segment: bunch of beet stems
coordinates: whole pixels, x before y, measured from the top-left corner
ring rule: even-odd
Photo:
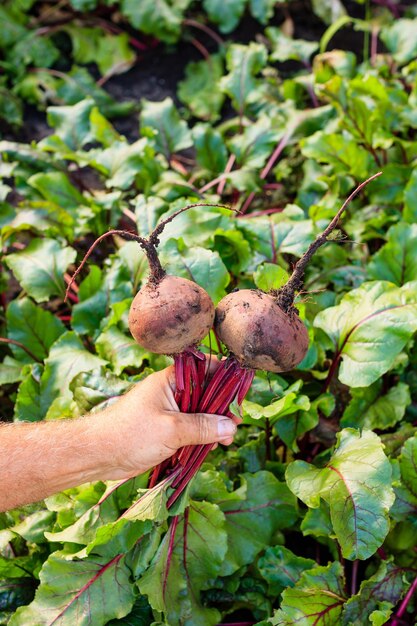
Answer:
[[[188,351],[175,357],[175,368],[176,388],[175,399],[181,412],[215,414],[231,417],[230,406],[233,402],[241,405],[251,385],[255,372],[250,369],[242,368],[233,356],[221,361],[211,379],[207,382],[206,358],[203,353],[196,351]],[[168,508],[172,506],[198,471],[213,447],[213,443],[185,446],[169,459],[154,469],[150,477],[149,487],[155,486],[159,480],[171,473],[176,473],[171,486],[173,491],[168,500],[167,504]]]

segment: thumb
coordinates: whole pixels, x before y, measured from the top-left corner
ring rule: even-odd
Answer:
[[[236,432],[237,428],[235,423],[229,418],[225,416],[201,413],[189,414],[180,412],[176,414],[176,435],[179,441],[179,446],[205,444],[219,442],[226,440],[230,440]]]

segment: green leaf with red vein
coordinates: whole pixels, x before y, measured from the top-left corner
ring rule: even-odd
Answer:
[[[387,608],[395,606],[399,601],[409,584],[404,580],[404,570],[391,562],[382,561],[378,570],[375,574],[361,584],[359,592],[351,597],[346,603],[343,611],[341,623],[344,626],[361,626],[369,620],[372,613],[380,609],[387,610]]]
[[[388,512],[394,500],[394,494],[391,486],[391,466],[383,451],[383,446],[378,436],[370,431],[359,432],[352,429],[344,429],[337,435],[337,447],[326,467],[319,469],[303,461],[295,461],[289,465],[286,473],[287,483],[294,494],[310,507],[318,508],[321,496],[330,506],[331,520],[335,534],[340,544],[344,558],[353,559],[367,559],[381,546],[389,530],[389,521]]]
[[[8,338],[12,339],[19,342],[29,349],[32,354],[37,357],[40,362],[48,356],[49,350],[55,340],[65,332],[65,326],[58,318],[48,311],[36,305],[28,298],[13,301],[8,305],[6,316],[7,320]],[[19,360],[25,363],[32,363],[33,359],[23,349],[18,346],[11,345],[11,350]]]
[[[414,520],[417,513],[417,435],[407,440],[402,448],[398,461],[400,476],[400,480],[395,480],[394,485],[396,498],[391,515],[397,520],[403,520],[409,517]]]
[[[320,566],[304,572],[294,587],[286,589],[283,593],[281,607],[268,622],[274,626],[291,626],[298,624],[305,626],[340,626],[340,619],[345,599],[343,570],[340,563],[335,562],[325,567]]]
[[[391,368],[397,357],[417,329],[417,306],[416,301],[417,281],[409,283],[400,288],[390,282],[377,281],[366,283],[345,295],[339,305],[326,309],[316,316],[314,325],[324,330],[335,343],[335,361],[341,360],[339,378],[341,382],[352,387],[362,387],[370,385]]]
[[[272,473],[265,471],[261,471],[254,474],[242,474],[242,484],[231,496],[217,501],[226,518],[226,528],[228,535],[228,552],[221,571],[222,576],[231,574],[244,565],[252,563],[257,555],[269,545],[276,531],[293,525],[298,516],[295,499],[285,484],[278,481]]]
[[[417,224],[408,224],[401,222],[391,227],[387,233],[387,243],[379,249],[370,262],[368,268],[369,276],[374,279],[378,279],[390,281],[400,286],[407,282],[417,279]]]
[[[269,583],[269,594],[276,596],[282,592],[285,588],[294,586],[301,575],[303,571],[310,569],[318,564],[313,560],[298,556],[285,547],[280,546],[272,546],[268,547],[263,556],[259,559],[258,564],[259,570],[264,579]]]
[[[135,600],[136,595],[133,584],[130,580],[130,569],[126,566],[124,554],[118,555],[110,560],[95,556],[80,560],[62,552],[55,552],[46,561],[40,573],[41,584],[32,603],[26,607],[19,608],[9,622],[10,626],[26,626],[31,623],[40,626],[92,626],[101,626],[107,623],[110,619],[123,617],[129,613]]]
[[[59,241],[51,239],[33,239],[29,245],[22,251],[7,255],[4,260],[13,272],[24,290],[37,302],[43,302],[55,295],[62,297],[65,295],[65,285],[63,276],[69,264],[75,261],[76,251],[72,248],[63,246]]]
[[[191,501],[190,506],[181,517],[172,517],[170,528],[162,542],[150,566],[138,583],[140,591],[147,596],[152,607],[157,611],[164,612],[167,623],[185,626],[214,626],[220,619],[219,610],[203,606],[200,597],[201,590],[210,588],[210,583],[218,575],[227,550],[227,536],[224,528],[225,518],[218,506],[207,502],[199,502]]]

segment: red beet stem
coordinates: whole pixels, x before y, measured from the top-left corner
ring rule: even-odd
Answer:
[[[170,499],[174,502],[188,483],[194,473],[194,470],[204,450],[208,445],[210,450],[213,444],[202,444],[197,446],[193,446],[190,452],[189,458],[181,473],[179,473],[173,482],[172,487],[175,491],[168,501],[168,509],[170,506]],[[181,490],[177,488],[181,486]],[[198,466],[201,466],[201,462]]]
[[[245,370],[243,380],[237,396],[237,404],[241,405],[251,386],[256,371],[249,369]]]
[[[187,464],[193,452],[193,450],[194,446],[187,446],[183,448],[182,448],[178,456],[178,460],[181,465],[184,466]]]
[[[232,361],[227,359],[221,363],[209,383],[199,407],[200,412],[208,413],[208,408],[221,388],[222,388],[233,375],[236,361]]]
[[[182,353],[174,356],[174,362],[175,368],[176,388],[177,393],[184,391],[184,354]]]
[[[174,546],[175,535],[179,520],[179,516],[177,515],[172,518],[172,520],[169,531],[170,536],[169,541],[166,564],[165,572],[163,581],[163,585],[162,594],[165,600],[165,596],[167,583],[172,557]]]
[[[219,392],[210,404],[206,412],[216,414],[216,413],[221,414],[228,409],[229,404],[234,400],[240,388],[242,380],[242,374],[238,371],[233,371],[231,376],[230,376],[222,389],[219,389]]]
[[[205,362],[201,361],[197,361],[197,369],[199,386],[201,390],[203,389],[206,381],[206,369]]]
[[[175,357],[176,394],[175,398],[181,411],[187,413],[199,413],[217,414],[232,417],[230,406],[235,400],[240,406],[251,385],[255,371],[242,368],[234,357],[230,357],[221,362],[210,381],[206,384],[206,369],[205,356],[200,352],[190,350]],[[173,491],[168,499],[167,505],[169,509],[183,492],[191,480],[201,467],[214,444],[203,444],[201,445],[187,446],[178,451],[175,455],[155,468],[152,473],[149,484],[150,488],[156,486],[159,481],[171,475],[172,479],[171,487]]]
[[[176,403],[182,412],[189,413],[194,413],[197,407],[203,391],[204,379],[206,368],[206,356],[195,348],[191,348],[186,351],[174,357],[175,380],[176,390],[174,395]],[[152,470],[149,480],[148,488],[155,487],[160,481],[171,473],[173,469],[186,464],[194,446],[189,446],[178,451],[169,459],[163,462]]]
[[[184,388],[182,394],[180,402],[179,407],[182,412],[189,412],[190,407],[192,380],[191,381],[192,371],[190,365],[190,359],[188,355],[185,355],[184,362]]]
[[[192,386],[192,390],[190,406],[190,412],[195,413],[197,409],[201,394],[202,384],[200,384],[200,380],[196,363],[194,358],[190,355],[189,363],[190,371],[190,375]]]
[[[233,357],[225,361],[220,365],[203,395],[198,410],[213,414],[227,414],[231,403],[236,399],[240,405],[250,387],[254,374],[253,370],[243,369]],[[201,467],[214,444],[206,444],[198,446],[191,446],[192,450],[190,454],[182,457],[183,468],[171,485],[174,491],[168,499],[167,505],[169,509],[179,497],[194,476]]]

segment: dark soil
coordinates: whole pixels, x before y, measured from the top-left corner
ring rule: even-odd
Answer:
[[[151,46],[148,52],[138,56],[137,63],[127,72],[112,78],[103,86],[117,101],[133,101],[139,104],[143,98],[153,101],[160,101],[167,97],[173,98],[177,105],[181,106],[176,95],[178,84],[184,77],[186,64],[203,58],[201,52],[190,42],[194,37],[211,53],[216,51],[217,45],[212,38],[197,29],[189,28],[184,39],[175,46],[169,46],[162,44]],[[314,41],[319,40],[328,27],[313,13],[310,0],[300,0],[289,4],[287,8],[278,5],[269,26],[280,26],[288,16],[293,21],[294,37]],[[1,132],[4,138],[25,142],[38,141],[52,132],[46,122],[46,113],[26,104],[24,115],[25,122],[23,128],[17,131]],[[221,35],[213,25],[211,29],[225,40],[246,44],[256,39],[263,31],[264,27],[249,15],[245,15],[233,33]],[[332,38],[332,47],[354,52],[360,62],[362,58],[364,43],[364,34],[347,25]],[[113,121],[118,131],[132,141],[139,137],[138,115],[136,113]],[[360,4],[354,0],[342,0],[347,12],[351,17],[365,19],[365,4]],[[276,65],[283,77],[302,69],[301,65],[295,62],[289,62]],[[402,12],[409,6],[415,6],[415,0],[403,0],[398,7]],[[372,0],[376,4],[389,4],[389,0]],[[96,68],[91,67],[92,74],[99,78]],[[381,41],[379,49],[383,49]]]
[[[133,101],[139,103],[142,98],[158,102],[169,96],[179,105],[176,94],[178,84],[183,78],[186,65],[190,62],[203,58],[200,51],[190,42],[194,37],[211,53],[217,49],[217,44],[208,36],[197,29],[189,28],[187,34],[188,40],[183,40],[175,46],[160,44],[139,56],[136,65],[124,74],[113,77],[105,84],[105,88],[118,101]],[[300,0],[289,5],[287,9],[283,9],[278,6],[269,25],[280,26],[286,18],[291,17],[294,28],[294,37],[318,41],[327,27],[312,11],[309,0]],[[5,138],[28,142],[32,140],[39,140],[51,132],[46,122],[45,112],[39,111],[33,106],[25,106],[24,127],[17,132],[3,134]],[[263,30],[263,26],[247,14],[234,32],[221,38],[240,43],[247,43],[254,40]],[[347,50],[352,50],[361,59],[363,47],[363,33],[359,32],[347,27],[338,32],[332,40],[332,46]],[[138,115],[135,113],[127,117],[114,120],[115,127],[132,142],[139,137]],[[350,16],[364,18],[364,7],[353,0],[345,0],[344,4]],[[281,74],[287,75],[302,68],[298,63],[289,62],[277,65]],[[220,33],[213,27],[214,32]]]

